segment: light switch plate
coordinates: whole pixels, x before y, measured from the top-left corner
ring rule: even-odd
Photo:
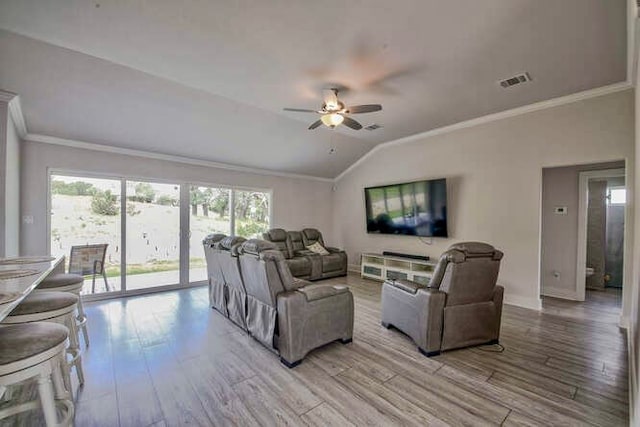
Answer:
[[[567,207],[565,206],[557,206],[555,207],[554,208],[554,213],[558,215],[567,215]]]

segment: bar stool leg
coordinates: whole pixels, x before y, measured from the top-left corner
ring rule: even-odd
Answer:
[[[78,300],[78,314],[77,319],[81,326],[82,331],[84,339],[85,345],[87,348],[90,345],[88,332],[87,327],[87,317],[84,311],[82,300],[82,297],[78,294],[79,299]]]
[[[66,360],[64,356],[61,356],[52,374],[53,385],[56,399],[72,399],[71,395],[71,391],[65,387],[64,382],[63,374],[62,373],[64,368],[62,367],[66,364]]]
[[[40,399],[47,427],[53,427],[57,426],[57,419],[53,389],[51,379],[49,374],[40,374],[37,381]]]
[[[76,372],[80,385],[84,385],[84,375],[82,365],[82,358],[80,346],[78,338],[78,327],[73,316],[70,316],[67,327],[69,328],[69,344],[68,351],[72,358],[69,364],[75,366]],[[70,371],[70,365],[69,368]]]

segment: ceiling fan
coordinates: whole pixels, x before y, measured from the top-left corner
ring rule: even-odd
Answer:
[[[338,89],[332,88],[323,90],[324,102],[320,110],[303,109],[293,108],[283,108],[286,111],[312,113],[321,114],[320,119],[312,123],[308,129],[313,130],[323,124],[332,129],[341,124],[343,124],[351,129],[358,130],[362,129],[362,125],[348,115],[374,112],[382,110],[381,104],[371,104],[346,107],[338,98]]]

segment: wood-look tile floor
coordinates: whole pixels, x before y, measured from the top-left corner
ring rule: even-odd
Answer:
[[[586,304],[546,298],[542,313],[512,306],[504,307],[501,335],[504,353],[491,352],[495,347],[474,348],[448,352],[432,359],[422,356],[406,336],[380,326],[380,283],[350,276],[326,281],[327,283],[348,283],[355,295],[355,328],[353,344],[335,343],[313,352],[297,367],[290,370],[281,365],[278,358],[209,307],[206,288],[200,288],[87,304],[91,345],[84,358],[86,385],[77,391],[76,426],[283,425],[593,425],[612,426],[628,424],[626,338],[616,325],[620,299],[615,292],[590,293]],[[1,425],[36,425],[43,422],[34,414],[5,422]]]

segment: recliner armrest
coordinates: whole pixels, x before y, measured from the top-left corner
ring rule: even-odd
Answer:
[[[339,248],[333,247],[325,247],[326,250],[331,253],[340,253],[345,251]]]
[[[385,283],[409,293],[414,294],[416,293],[418,289],[427,288],[426,286],[420,283],[414,281],[402,279],[386,279]]]
[[[323,298],[334,296],[343,293],[349,292],[348,287],[344,286],[336,285],[309,285],[297,289],[297,291],[304,294],[307,302],[319,300]]]

